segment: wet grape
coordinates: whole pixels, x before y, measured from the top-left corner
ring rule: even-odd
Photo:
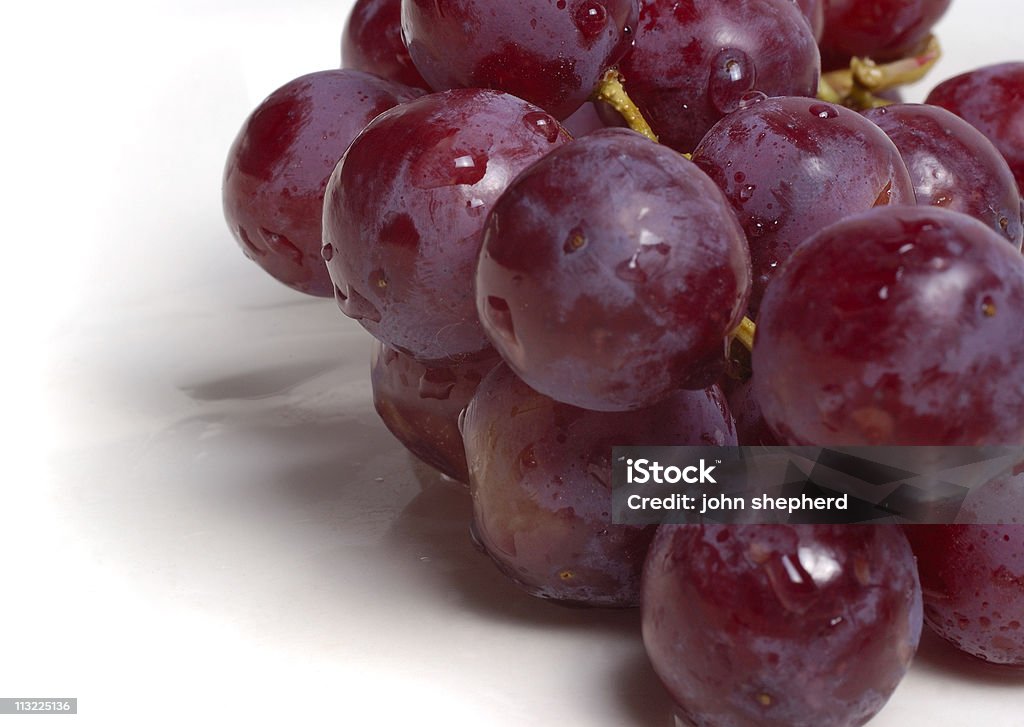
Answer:
[[[1024,475],[1009,475],[971,491],[955,525],[913,525],[904,528],[917,557],[924,598],[925,622],[938,634],[966,653],[994,664],[1024,667]]]
[[[642,0],[635,47],[620,64],[626,89],[662,142],[682,152],[690,152],[715,122],[753,98],[784,95],[815,96],[820,68],[818,51],[808,23],[792,0]]]
[[[473,279],[486,213],[507,185],[525,168],[570,138],[552,116],[509,94],[485,90],[461,89],[421,98],[379,116],[354,141],[328,183],[323,214],[323,251],[340,308],[382,342],[423,362],[448,362],[484,354],[490,347],[478,320],[473,295]]]
[[[952,0],[824,0],[825,26],[821,40],[822,62],[826,69],[847,67],[852,56],[866,57],[881,62],[895,60],[911,54],[922,44],[935,24],[944,15]]]
[[[1003,155],[1014,174],[1019,188],[1024,188],[1024,62],[1013,62],[983,67],[952,78],[940,84],[928,95],[926,102],[945,108],[963,118],[984,134]]]
[[[356,0],[347,20],[342,34],[341,55],[343,67],[357,69],[410,86],[430,90],[412,62],[401,33],[401,0]]]
[[[638,604],[641,568],[654,528],[611,524],[612,446],[640,445],[735,445],[735,431],[720,390],[677,392],[652,408],[631,412],[602,413],[584,410],[554,401],[525,385],[506,365],[499,365],[484,379],[466,411],[462,424],[474,506],[474,526],[478,539],[502,571],[534,596],[593,606],[632,606]]]
[[[882,208],[839,222],[807,240],[793,254],[769,286],[761,307],[753,351],[754,393],[772,430],[787,444],[850,446],[871,445],[975,446],[1024,445],[1024,380],[1019,373],[1024,356],[1024,257],[1003,239],[974,218],[939,208],[918,206]]]
[[[223,204],[226,221],[245,255],[278,280],[302,292],[322,296],[332,296],[333,287],[321,256],[321,214],[326,184],[337,163],[358,133],[379,113],[418,96],[421,92],[354,70],[330,70],[305,75],[282,86],[261,103],[246,120],[228,154],[223,181]]]
[[[389,430],[410,451],[420,459],[449,477],[465,483],[469,481],[463,442],[458,423],[461,412],[468,404],[481,380],[500,361],[496,355],[481,360],[446,366],[426,366],[379,342],[375,342],[372,355],[371,382],[375,409]]]
[[[630,47],[637,17],[637,0],[517,0],[402,0],[403,29],[412,59],[422,75],[435,91],[463,87],[491,88],[505,91],[534,103],[560,119],[566,118],[588,99],[606,69],[617,62]]]
[[[632,409],[650,405],[679,387],[704,388],[717,379],[725,364],[725,340],[741,319],[749,291],[749,259],[743,234],[720,191],[698,168],[674,152],[625,129],[603,129],[557,149],[521,175],[498,200],[488,218],[476,281],[477,306],[486,331],[502,356],[529,385],[557,400],[590,409],[607,411]]]
[[[854,727],[864,723],[883,707],[906,671],[917,648],[921,629],[921,592],[911,551],[897,526],[667,525],[660,527],[647,555],[642,586],[643,639],[652,663],[688,723],[700,727]]]
[[[720,186],[736,212],[749,241],[754,285],[749,306],[753,315],[758,311],[765,288],[794,249],[810,235],[836,221],[877,206],[916,203],[911,179],[895,145],[880,129],[857,113],[842,107],[807,98],[787,97],[764,100],[729,116],[714,126],[694,151],[693,161]]]

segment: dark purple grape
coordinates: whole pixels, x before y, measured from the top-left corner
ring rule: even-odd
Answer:
[[[808,23],[792,0],[642,0],[639,25],[635,47],[620,64],[626,89],[662,142],[680,151],[691,152],[712,125],[753,98],[784,95],[815,96],[820,71],[818,51]]]
[[[418,70],[435,91],[463,87],[493,88],[513,94],[542,107],[560,120],[567,117],[589,98],[605,70],[617,62],[630,47],[637,16],[637,0],[461,0],[402,0],[402,24],[409,51]]]
[[[882,62],[894,60],[910,55],[922,44],[937,21],[944,15],[952,0],[824,0],[825,28],[820,44],[824,69],[848,67],[851,57],[856,56]]]
[[[521,175],[498,200],[487,220],[476,283],[477,305],[485,329],[502,356],[529,385],[559,401],[594,410],[625,410],[650,405],[679,388],[704,388],[717,379],[725,364],[725,340],[741,320],[749,291],[749,258],[741,229],[717,187],[700,170],[678,154],[625,129],[605,129],[561,147]]]
[[[955,77],[940,84],[928,96],[925,102],[945,108],[963,118],[984,134],[1003,155],[1014,174],[1019,188],[1024,188],[1024,62],[1014,62],[984,67]]]
[[[607,124],[597,110],[594,103],[589,102],[584,104],[576,111],[562,122],[563,127],[568,131],[573,138],[578,138],[593,132],[617,124]],[[618,116],[618,121],[623,117]]]
[[[428,367],[379,342],[375,342],[372,355],[371,381],[375,408],[388,429],[417,457],[449,477],[467,483],[469,479],[463,443],[458,424],[460,414],[468,404],[481,380],[500,360],[497,355],[456,365]]]
[[[752,379],[739,383],[735,383],[726,389],[729,408],[734,417],[736,428],[738,444],[742,446],[778,446],[780,443],[765,420],[759,404],[754,397]]]
[[[857,727],[881,710],[905,673],[917,648],[921,630],[921,592],[910,547],[897,526],[668,525],[660,527],[650,548],[644,570],[642,597],[643,638],[652,664],[689,724],[703,727]]]
[[[356,0],[344,27],[341,44],[342,67],[357,69],[413,87],[430,89],[412,63],[401,32],[401,0]]]
[[[939,635],[967,653],[994,664],[1024,667],[1024,475],[1004,477],[971,492],[955,525],[914,525],[905,528],[916,556],[924,595],[925,622]]]
[[[340,157],[357,134],[378,114],[396,105],[417,97],[421,92],[355,70],[331,70],[309,74],[289,82],[265,99],[248,117],[228,153],[223,182],[223,204],[226,221],[244,253],[274,277],[298,291],[327,297],[334,291],[321,255],[321,218],[325,186]]]
[[[820,41],[824,30],[824,5],[829,0],[794,0],[805,16],[812,29],[812,33],[816,41]]]
[[[484,222],[491,205],[519,172],[570,138],[554,118],[531,104],[501,92],[467,89],[430,95],[399,107],[375,119],[352,144],[328,184],[323,215],[324,254],[340,308],[382,342],[423,362],[445,362],[480,354],[490,348],[477,317],[473,294],[473,280]]]
[[[1024,258],[1000,236],[973,218],[936,207],[889,207],[843,220],[804,242],[785,263],[767,291],[761,307],[753,353],[754,393],[772,430],[787,444],[850,446],[873,445],[1024,445],[1024,327]]]
[[[502,571],[534,596],[594,606],[633,606],[638,604],[641,568],[654,528],[611,524],[612,447],[638,445],[698,445],[719,446],[735,444],[735,431],[720,390],[677,392],[654,407],[635,412],[599,413],[561,404],[534,391],[514,375],[508,367],[500,364],[482,381],[464,416],[463,428],[474,506],[474,526],[478,539]]]
[[[843,218],[885,204],[915,204],[912,181],[895,145],[881,130],[854,111],[809,98],[784,97],[765,100],[726,117],[711,129],[694,152],[693,161],[717,183],[733,206],[749,241],[753,276],[753,288],[750,303],[751,312],[756,314],[766,287],[780,265],[803,240],[824,227]]]
[[[998,150],[978,131],[965,121],[943,108],[921,104],[896,104],[865,111],[864,115],[879,126],[895,143],[910,173],[918,203],[943,207],[978,218],[1020,250],[1024,237],[1024,225],[1021,218],[1021,199],[1014,176]]]

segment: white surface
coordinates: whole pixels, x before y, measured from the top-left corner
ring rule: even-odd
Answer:
[[[266,94],[295,75],[335,65],[347,2],[60,2],[8,10],[0,52],[5,70],[2,292],[4,411],[0,426],[5,459],[0,510],[0,697],[78,697],[80,714],[58,724],[203,724],[278,721],[289,724],[427,725],[669,725],[669,703],[644,660],[635,613],[572,612],[519,594],[468,542],[466,496],[412,463],[372,413],[367,376],[368,338],[329,301],[309,300],[276,284],[240,255],[221,218],[219,191],[223,157],[244,116]],[[872,727],[988,725],[1024,727],[1024,680],[988,675],[927,641],[910,675]],[[957,0],[940,33],[948,51],[935,82],[967,67],[1013,58],[1024,13],[1016,2]]]

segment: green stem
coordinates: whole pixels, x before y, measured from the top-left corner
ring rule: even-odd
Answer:
[[[623,87],[622,78],[617,70],[613,69],[606,72],[592,96],[592,100],[605,102],[614,108],[625,120],[630,128],[657,143],[658,139],[638,108],[628,95]]]

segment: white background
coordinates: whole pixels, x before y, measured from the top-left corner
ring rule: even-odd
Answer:
[[[88,724],[229,724],[278,720],[286,724],[426,725],[669,725],[669,703],[644,659],[635,612],[603,613],[562,609],[518,593],[467,542],[467,497],[414,464],[373,415],[367,378],[368,338],[329,301],[308,299],[277,284],[242,257],[220,216],[220,174],[226,150],[246,114],[269,92],[297,75],[335,65],[347,1],[100,2],[21,3],[6,11],[0,52],[3,70],[0,283],[3,322],[0,506],[0,697],[79,697],[80,716],[36,718]],[[873,726],[1024,725],[1024,682],[977,669],[927,639],[910,675]],[[947,52],[934,81],[973,66],[1014,58],[1024,11],[1013,1],[957,0],[939,30]]]

